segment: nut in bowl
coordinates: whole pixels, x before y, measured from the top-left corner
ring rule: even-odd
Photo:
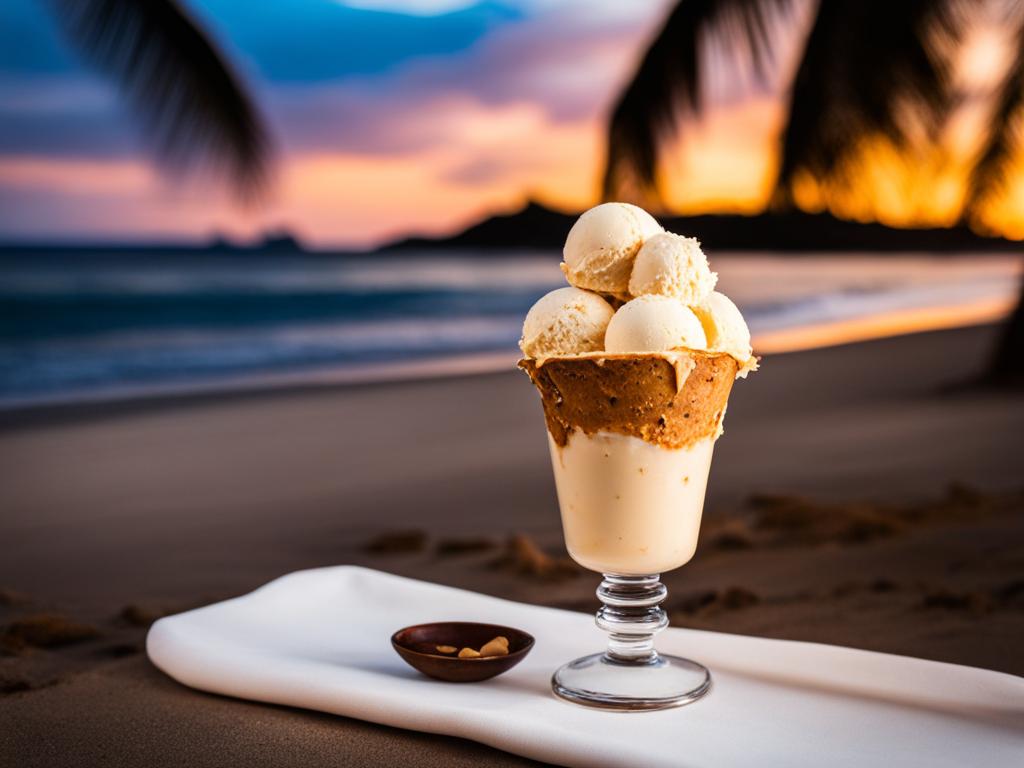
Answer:
[[[500,625],[468,622],[438,622],[407,627],[394,633],[390,640],[397,653],[411,666],[429,677],[450,682],[477,682],[495,677],[514,667],[527,655],[534,645],[534,639],[530,634],[514,628]]]

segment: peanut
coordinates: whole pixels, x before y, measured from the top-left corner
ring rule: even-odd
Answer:
[[[452,654],[459,650],[457,647],[448,645],[436,645],[435,647],[438,652],[444,654]]]
[[[477,658],[481,656],[480,652],[468,647],[465,647],[460,650],[458,654],[458,658]]]
[[[500,637],[496,637],[484,645],[480,650],[480,655],[485,657],[494,656],[503,656],[509,654],[508,642],[506,638]]]

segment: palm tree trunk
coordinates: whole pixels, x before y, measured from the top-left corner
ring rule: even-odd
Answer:
[[[1016,307],[1006,324],[1004,325],[991,362],[987,378],[994,384],[1019,386],[1024,385],[1024,278],[1022,278],[1020,292]]]

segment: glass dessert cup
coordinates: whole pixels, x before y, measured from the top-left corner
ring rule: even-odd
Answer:
[[[564,447],[549,439],[567,549],[576,562],[605,576],[596,593],[602,604],[596,615],[597,626],[608,634],[607,650],[571,661],[553,673],[552,685],[555,695],[578,704],[623,711],[657,710],[689,704],[705,695],[711,688],[711,672],[698,662],[657,652],[654,647],[654,636],[669,625],[662,603],[667,594],[659,573],[684,565],[695,551],[714,439],[709,437],[688,448],[669,449],[623,435],[597,433],[588,435],[576,432]]]
[[[738,365],[729,355],[690,351],[678,353],[584,356],[520,361],[541,395],[567,551],[578,564],[605,575],[597,593],[602,605],[597,614],[597,625],[609,635],[607,650],[572,661],[555,672],[552,683],[555,694],[576,703],[620,711],[657,710],[694,702],[711,688],[711,673],[697,662],[657,653],[653,637],[669,624],[661,605],[667,594],[659,575],[686,564],[695,552],[714,444],[719,435]]]

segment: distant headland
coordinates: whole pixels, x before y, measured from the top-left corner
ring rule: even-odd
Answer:
[[[828,213],[768,212],[755,215],[727,214],[706,214],[690,216],[658,216],[660,222],[671,231],[695,237],[717,251],[766,251],[775,253],[846,252],[1024,252],[1024,242],[980,235],[963,225],[946,228],[900,228],[840,219]],[[250,256],[399,254],[455,252],[560,250],[565,236],[578,214],[560,211],[532,201],[513,213],[490,215],[458,233],[445,236],[410,236],[387,243],[371,251],[337,248],[311,248],[286,229],[270,231],[256,243],[239,244],[218,236],[207,243],[159,242],[69,244],[17,243],[0,244],[0,257],[22,254],[51,254],[128,253],[139,254],[202,253],[225,256]]]
[[[805,252],[836,251],[952,252],[957,251],[1024,251],[1024,242],[979,235],[962,225],[946,228],[897,228],[878,223],[864,223],[840,219],[828,213],[789,212],[752,215],[728,214],[707,214],[691,216],[657,216],[668,230],[696,238],[718,250]],[[565,236],[578,214],[561,212],[530,201],[516,213],[491,216],[454,235],[436,238],[410,237],[382,247],[382,251],[478,249],[501,247],[516,249],[561,249]]]

